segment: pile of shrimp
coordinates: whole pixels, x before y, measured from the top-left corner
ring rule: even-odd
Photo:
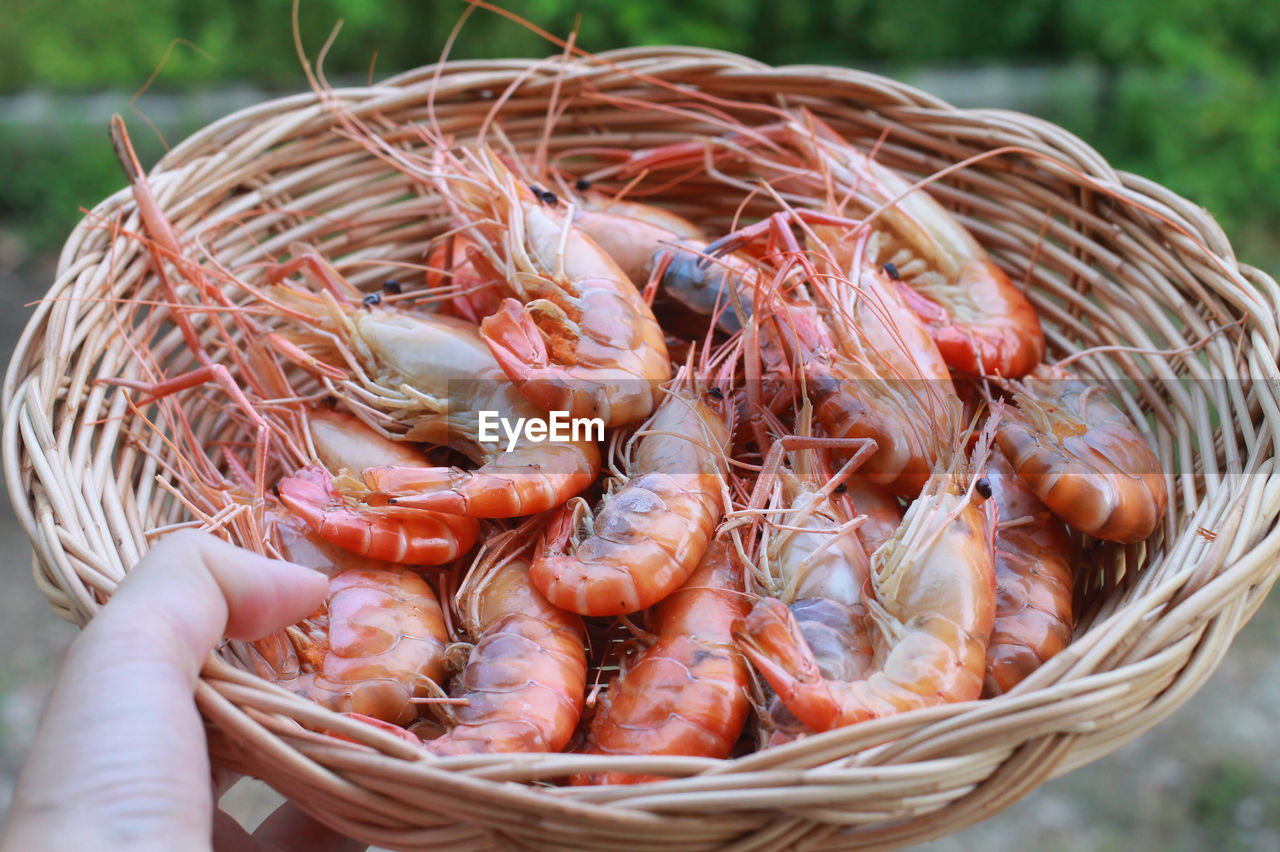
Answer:
[[[112,128],[143,222],[139,232],[166,297],[160,305],[195,367],[172,375],[153,357],[144,378],[110,380],[165,438],[167,467],[191,519],[247,547],[324,571],[332,578],[326,604],[300,625],[234,650],[246,666],[280,687],[395,733],[433,755],[529,752],[730,757],[912,709],[1008,694],[1071,641],[1082,556],[1097,541],[1137,544],[1158,534],[1169,500],[1148,430],[1063,363],[1045,363],[1045,338],[1034,306],[954,216],[911,179],[894,172],[801,109],[759,128],[639,152],[596,181],[522,156],[508,145],[460,144],[431,128],[370,127],[343,113],[340,131],[441,199],[450,221],[415,270],[371,292],[352,285],[339,260],[301,244],[273,264],[231,269],[173,227],[153,195],[119,121]],[[668,209],[631,200],[655,173],[721,181],[752,195],[755,221],[715,235]],[[483,411],[532,425],[556,416],[598,424],[551,443],[529,429],[492,441]],[[652,777],[614,770],[573,776],[571,784],[640,783]],[[182,398],[219,399],[220,417],[191,425]]]

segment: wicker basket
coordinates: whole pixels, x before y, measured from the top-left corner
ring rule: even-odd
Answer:
[[[567,107],[549,141],[552,152],[591,148],[580,174],[638,148],[720,131],[662,106],[690,97],[670,84],[736,100],[810,108],[847,136],[869,144],[884,137],[880,160],[919,175],[1002,145],[1022,150],[981,160],[933,187],[1016,280],[1025,280],[1046,324],[1051,357],[1106,343],[1169,350],[1208,340],[1184,355],[1151,358],[1112,350],[1077,362],[1085,375],[1120,381],[1118,397],[1151,428],[1173,497],[1162,533],[1145,545],[1096,547],[1075,642],[1012,694],[997,699],[939,707],[851,727],[732,761],[539,755],[428,759],[403,742],[299,699],[212,656],[196,693],[216,761],[265,780],[320,819],[361,840],[395,848],[498,846],[655,849],[893,846],[950,833],[1011,803],[1048,778],[1106,754],[1173,711],[1207,679],[1277,576],[1279,481],[1271,455],[1280,435],[1278,292],[1273,279],[1236,261],[1222,232],[1204,211],[1156,184],[1115,170],[1080,140],[1044,121],[998,110],[958,110],[899,83],[855,71],[822,67],[771,68],[734,55],[684,48],[645,48],[584,60],[469,62],[419,70],[370,88],[335,93],[354,115],[403,121],[426,119],[431,95],[440,125],[463,139],[497,107],[506,134],[522,149],[537,146],[552,97]],[[147,547],[147,530],[181,519],[181,508],[155,482],[164,469],[127,440],[132,416],[119,393],[91,384],[97,376],[129,376],[136,368],[113,320],[111,299],[148,294],[155,285],[146,254],[107,225],[139,229],[131,194],[123,190],[100,204],[67,240],[54,286],[19,343],[4,386],[4,456],[9,492],[36,551],[36,580],[62,617],[84,624]],[[159,199],[178,226],[231,266],[266,259],[301,238],[336,258],[416,261],[445,220],[439,201],[333,131],[333,112],[311,94],[264,103],[215,123],[174,148],[150,177]],[[569,773],[607,765],[676,779],[627,789],[555,787]],[[709,183],[668,200],[712,225],[728,223],[739,199],[722,186]],[[394,272],[378,262],[352,267],[356,283],[376,284]],[[182,354],[159,327],[154,345]],[[756,110],[737,109],[747,123],[769,120]],[[343,732],[359,745],[313,732],[321,728]],[[193,394],[193,416],[208,414]]]

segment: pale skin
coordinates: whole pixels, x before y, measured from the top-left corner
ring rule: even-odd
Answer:
[[[279,808],[252,835],[215,806],[215,798],[235,777],[210,768],[202,722],[193,697],[201,664],[222,638],[250,639],[269,634],[310,614],[321,604],[329,582],[322,574],[300,566],[268,559],[198,532],[180,532],[164,538],[135,567],[70,648],[19,780],[0,842],[0,852],[23,850],[219,850],[315,850],[319,852],[353,852],[366,847],[323,827],[289,803]]]

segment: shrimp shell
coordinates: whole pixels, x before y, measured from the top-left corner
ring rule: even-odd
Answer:
[[[780,601],[764,598],[733,630],[741,648],[795,716],[817,732],[938,703],[976,699],[982,691],[987,647],[995,616],[995,583],[990,512],[978,507],[972,481],[966,491],[958,483],[970,479],[962,457],[956,457],[952,470],[934,475],[908,511],[894,538],[874,554],[871,583],[877,600],[870,602],[871,614],[885,649],[875,672],[862,681],[850,682],[824,679],[792,615]]]
[[[653,411],[660,385],[671,376],[663,331],[631,281],[615,262],[555,206],[538,198],[487,148],[463,151],[460,158],[441,155],[442,169],[437,184],[459,222],[470,227],[467,235],[484,249],[473,261],[482,273],[501,281],[508,295],[496,312],[481,321],[481,334],[507,375],[534,404],[547,411],[566,411],[570,417],[602,418],[609,427],[638,421]]]
[[[534,584],[554,605],[588,616],[625,614],[650,607],[679,587],[696,567],[711,540],[724,509],[725,472],[731,432],[723,394],[717,398],[695,386],[684,368],[653,417],[638,430],[630,479],[606,497],[591,524],[592,533],[576,544],[570,541],[581,506],[565,506],[544,531],[544,548],[530,571]]]
[[[1104,540],[1129,543],[1144,540],[1155,532],[1169,503],[1165,477],[1153,450],[1126,415],[1103,396],[1101,387],[1087,385],[1061,368],[1040,365],[1032,375],[1014,385],[1016,409],[1009,410],[997,433],[997,443],[1022,481],[1061,519],[1077,530]]]
[[[576,728],[583,709],[587,669],[582,619],[551,605],[530,583],[527,560],[514,557],[490,571],[475,591],[467,627],[476,643],[451,692],[468,703],[451,710],[451,730],[424,745],[427,751],[439,755],[523,752],[558,752],[567,745]]]
[[[993,452],[986,473],[997,512],[994,551],[997,593],[995,622],[987,656],[983,698],[1008,692],[1039,666],[1070,644],[1073,624],[1073,564],[1077,549],[1066,528],[1016,476],[1009,462],[999,451]]]
[[[690,579],[655,608],[650,626],[658,639],[628,664],[603,695],[588,727],[586,752],[596,754],[684,755],[723,758],[730,755],[750,712],[748,668],[731,637],[731,625],[747,613],[750,604],[743,594],[742,567],[724,542],[712,542]],[[573,784],[623,784],[658,780],[654,777],[617,772],[575,776]]]
[[[420,576],[404,568],[388,566],[384,569],[363,566],[341,569],[331,578],[328,595],[319,613],[309,619],[303,632],[307,641],[290,643],[282,633],[256,643],[260,674],[337,712],[357,713],[403,726],[415,720],[420,712],[413,700],[436,692],[443,677],[447,637],[442,610],[432,589]]]
[[[478,524],[473,518],[416,510],[376,509],[355,502],[349,495],[353,489],[349,488],[346,495],[335,485],[333,477],[323,468],[312,464],[277,482],[276,490],[280,500],[289,511],[307,523],[317,536],[356,554],[390,562],[426,566],[442,565],[466,553],[475,543],[479,530]]]

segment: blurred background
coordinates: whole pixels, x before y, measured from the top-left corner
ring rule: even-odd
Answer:
[[[772,64],[815,63],[855,66],[902,79],[960,106],[1004,107],[1039,115],[1076,133],[1116,166],[1158,181],[1207,208],[1225,228],[1243,262],[1280,272],[1280,0],[987,0],[821,0],[788,4],[757,0],[503,0],[503,6],[561,37],[577,26],[579,45],[593,52],[628,45],[682,43],[735,51]],[[107,142],[106,121],[113,111],[126,114],[145,165],[153,164],[170,142],[242,106],[306,89],[291,31],[290,0],[155,0],[146,4],[69,0],[6,0],[0,47],[0,351],[11,352],[30,309],[53,280],[57,252],[81,213],[126,184]],[[1215,678],[1171,719],[1101,761],[1047,784],[1003,813],[929,848],[1123,849],[1138,844],[1175,848],[1280,848],[1280,605],[1273,597],[1241,634]],[[0,525],[4,593],[0,602],[0,815],[6,812],[16,773],[39,718],[48,684],[74,629],[57,621],[29,579],[29,545],[8,512]],[[302,0],[299,13],[303,46],[314,57],[339,19],[344,23],[324,62],[331,81],[356,84],[435,61],[467,5],[460,1]],[[461,29],[452,58],[540,57],[555,51],[545,40],[491,12],[477,9]],[[250,823],[270,805],[271,793],[243,784],[232,793],[235,811]],[[148,133],[130,101],[136,106],[158,131]]]

